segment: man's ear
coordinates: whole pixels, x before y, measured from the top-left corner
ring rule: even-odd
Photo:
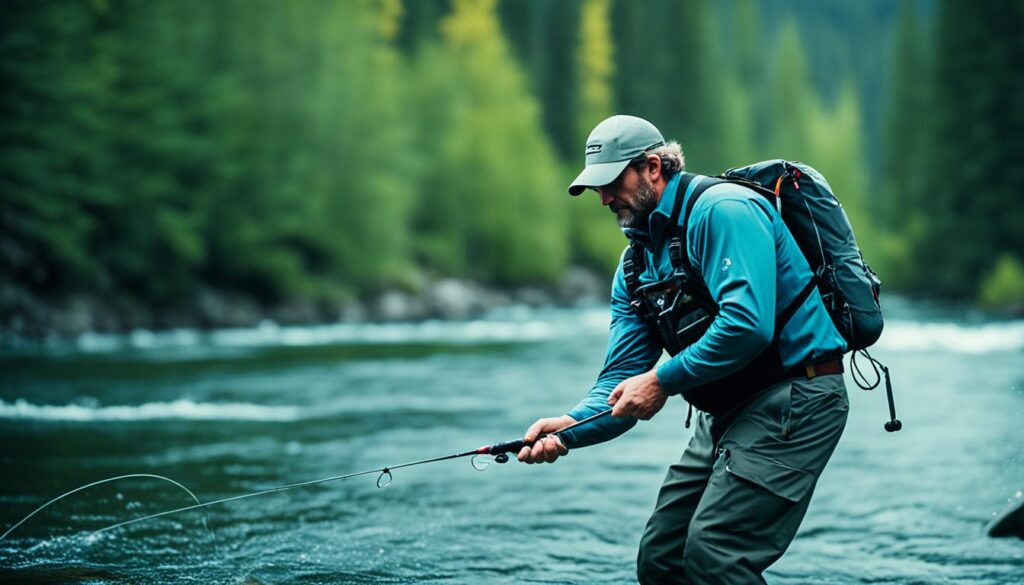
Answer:
[[[647,169],[649,173],[651,182],[656,184],[662,177],[661,171],[662,167],[660,156],[651,153],[647,158]]]

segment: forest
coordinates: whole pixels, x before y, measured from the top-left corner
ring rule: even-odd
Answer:
[[[426,279],[452,277],[499,287],[554,284],[574,265],[608,276],[626,243],[612,216],[591,197],[569,198],[564,189],[583,163],[583,143],[594,124],[614,112],[643,116],[684,146],[689,171],[712,174],[770,157],[804,161],[822,171],[847,210],[865,257],[890,292],[999,309],[1024,306],[1024,34],[1024,3],[1013,0],[829,0],[358,0],[160,0],[7,0],[0,31],[0,311],[9,322],[23,296],[57,304],[78,298],[129,300],[157,311],[189,307],[203,291],[223,291],[268,306],[283,303],[341,304],[395,289],[415,292]]]

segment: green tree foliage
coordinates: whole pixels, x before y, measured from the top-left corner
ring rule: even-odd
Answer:
[[[677,139],[683,145],[689,167],[696,171],[714,172],[725,164],[726,158],[719,151],[717,137],[720,131],[716,124],[721,120],[719,76],[720,60],[716,49],[712,14],[706,0],[652,0],[641,3],[619,0],[613,7],[613,37],[615,45],[616,101],[619,112],[641,115],[654,123],[668,139]]]
[[[1018,310],[1024,307],[1024,266],[1019,259],[1008,253],[1004,253],[999,258],[988,275],[982,281],[979,298],[982,305],[991,308],[1008,307],[1014,307]]]
[[[426,91],[423,111],[434,117],[426,126],[420,143],[433,149],[432,165],[424,180],[425,193],[416,216],[424,247],[419,248],[428,265],[443,273],[466,273],[491,282],[503,283],[554,280],[566,266],[568,255],[564,198],[556,196],[560,189],[557,160],[542,130],[539,103],[529,94],[522,73],[511,56],[495,15],[495,1],[475,2],[461,0],[454,3],[453,13],[442,22],[444,46],[429,52],[419,66],[438,82],[422,86]]]
[[[195,292],[200,283],[239,290],[262,300],[330,296],[339,291],[359,292],[396,280],[407,266],[406,219],[415,191],[406,157],[390,155],[409,149],[408,131],[401,121],[403,68],[386,37],[395,35],[396,3],[273,2],[146,2],[124,0],[107,3],[62,2],[44,10],[14,10],[13,25],[3,28],[2,41],[23,58],[5,63],[5,151],[0,172],[4,182],[5,272],[38,291],[86,290],[116,292],[158,305],[176,304]]]
[[[97,109],[113,74],[108,37],[97,30],[95,12],[82,2],[54,2],[43,11],[33,2],[7,2],[0,28],[0,81],[0,104],[3,122],[0,133],[0,278],[41,290],[59,288],[84,288],[102,281],[101,266],[89,253],[88,241],[103,230],[94,212],[114,204],[117,195],[97,180],[104,171],[102,125]]]
[[[1009,251],[1020,258],[1024,252],[1024,170],[1019,163],[1024,149],[1024,108],[1019,97],[1024,90],[1024,38],[1019,34],[1024,26],[1024,5],[1018,2],[990,0],[982,3],[948,0],[941,3],[936,40],[934,131],[929,138],[928,235],[915,254],[924,268],[920,287],[947,295],[971,298],[977,294],[979,282],[992,268],[1002,251]]]
[[[575,137],[586,137],[597,123],[613,113],[613,103],[614,47],[611,41],[611,26],[609,21],[611,0],[593,0],[584,4],[579,35],[579,44],[576,56],[579,73],[579,102],[576,113]],[[576,147],[575,152],[579,153],[580,149]]]
[[[400,28],[398,32],[397,45],[409,54],[415,54],[423,43],[438,41],[438,24],[443,16],[447,13],[449,0],[414,0],[404,4],[400,20]]]
[[[397,1],[362,3],[374,9],[354,13],[339,3],[330,3],[311,18],[326,28],[316,52],[321,56],[316,79],[320,82],[309,90],[311,147],[300,151],[311,159],[297,159],[294,176],[307,178],[311,183],[297,185],[289,199],[302,198],[304,193],[317,194],[300,229],[315,236],[319,254],[329,258],[329,277],[348,284],[351,290],[373,290],[400,280],[408,270],[408,219],[417,196],[414,161],[407,155],[411,150],[413,134],[404,121],[407,99],[404,81],[407,72],[396,51],[388,44],[397,33]]]
[[[503,29],[528,79],[531,92],[543,103],[542,116],[544,128],[560,157],[567,158],[578,152],[579,146],[575,131],[576,76],[578,71],[575,50],[575,33],[578,28],[582,10],[587,8],[588,0],[502,0],[499,5],[499,15]]]
[[[882,195],[875,199],[878,212],[875,216],[879,224],[878,239],[881,264],[878,269],[887,276],[890,284],[902,289],[921,281],[923,274],[914,259],[914,250],[924,244],[929,217],[928,208],[926,156],[929,148],[928,141],[931,118],[931,79],[925,34],[921,29],[920,18],[911,0],[904,0],[896,28],[891,51],[893,56],[889,86],[890,93],[886,108],[879,178],[876,182]]]
[[[825,1],[821,0],[754,0],[757,20],[765,48],[770,49],[774,45],[777,31],[788,21],[796,22],[807,53],[809,76],[816,90],[828,104],[838,98],[844,83],[854,82],[863,114],[863,134],[867,145],[877,145],[886,122],[881,115],[888,95],[887,83],[891,60],[891,47],[887,41],[896,16],[900,10],[900,3],[892,0]],[[728,27],[733,20],[743,18],[742,0],[719,0],[715,3],[722,26]],[[935,0],[913,0],[918,7],[917,14],[921,21],[928,22],[933,18]],[[866,154],[867,163],[874,167],[881,163],[880,148],[870,148]],[[745,43],[745,38],[734,38],[737,43]]]
[[[158,308],[190,303],[205,289],[234,291],[264,302],[336,300],[420,282],[417,272],[470,277],[501,284],[555,280],[569,262],[609,271],[625,242],[611,215],[588,194],[576,200],[564,195],[565,186],[580,168],[583,140],[597,121],[614,112],[642,115],[684,146],[691,170],[709,173],[767,158],[801,159],[824,172],[849,213],[867,257],[892,287],[966,298],[1013,299],[1024,246],[1024,168],[1017,164],[1023,151],[1024,8],[1008,0],[941,0],[934,31],[932,0],[841,2],[758,0],[486,0],[223,1],[57,0],[45,3],[9,0],[0,29],[0,280],[39,295],[83,294],[139,302]],[[885,99],[884,124],[874,119]],[[872,137],[884,127],[881,148]]]
[[[798,28],[794,21],[787,21],[781,30],[770,71],[770,80],[765,97],[770,118],[765,142],[772,157],[806,161],[813,165],[810,139],[812,126],[822,107],[810,83],[807,58],[801,42]]]
[[[221,5],[232,26],[225,30],[221,47],[223,63],[221,98],[224,110],[218,118],[217,151],[223,158],[217,164],[220,190],[209,199],[207,238],[210,246],[209,279],[218,286],[239,289],[271,302],[291,298],[334,298],[377,288],[400,279],[407,255],[404,226],[415,188],[408,158],[393,155],[408,150],[412,138],[400,118],[404,104],[400,80],[405,74],[396,52],[387,44],[396,32],[397,14],[393,3],[275,2],[259,4],[244,2]],[[258,42],[250,35],[259,30]]]
[[[192,9],[201,9],[198,2],[150,5],[138,1],[113,4],[97,18],[97,25],[114,27],[116,37],[109,38],[115,74],[111,76],[109,92],[96,113],[104,118],[103,182],[119,197],[96,217],[108,228],[95,235],[89,247],[108,270],[116,290],[128,290],[158,303],[170,303],[193,290],[206,253],[201,236],[206,185],[210,112],[205,110],[204,80],[211,76],[203,55],[211,37],[208,19],[194,19]],[[160,272],[154,275],[153,265],[163,266]]]
[[[728,21],[736,26],[725,33],[736,42],[730,45],[733,51],[729,57],[729,66],[720,75],[721,90],[717,98],[721,108],[721,119],[718,130],[717,138],[725,167],[739,167],[770,156],[762,153],[770,117],[766,115],[765,100],[761,98],[765,85],[764,68],[762,64],[764,51],[762,31],[755,0],[737,0],[735,18]]]
[[[805,160],[820,171],[827,179],[834,192],[841,202],[855,232],[858,244],[867,261],[871,264],[877,256],[877,244],[868,195],[869,182],[868,167],[865,162],[862,138],[863,124],[856,90],[850,81],[840,91],[836,103],[830,111],[817,108],[811,112],[809,151]]]
[[[870,183],[862,139],[863,126],[856,89],[852,82],[847,82],[840,91],[832,108],[826,107],[809,82],[807,62],[796,24],[790,21],[783,27],[773,66],[769,93],[771,118],[768,128],[768,149],[772,157],[803,161],[818,169],[826,178],[842,204],[856,232],[858,243],[869,263],[876,257],[877,246],[867,196]]]
[[[576,109],[576,147],[570,160],[574,162],[582,160],[582,146],[593,127],[603,119],[614,113],[613,99],[614,51],[612,42],[610,16],[611,0],[591,0],[584,3],[580,24],[577,58],[579,73],[579,103]],[[623,248],[623,238],[611,214],[596,202],[593,193],[585,193],[579,201],[571,201],[571,221],[574,249],[577,253],[576,262],[609,274],[617,264],[618,252]]]

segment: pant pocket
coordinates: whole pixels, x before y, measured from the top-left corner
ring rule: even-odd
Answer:
[[[773,494],[792,502],[799,502],[812,490],[816,482],[816,476],[809,472],[791,467],[772,459],[748,452],[729,449],[724,454],[725,472],[762,488]]]
[[[845,419],[849,408],[849,404],[844,382],[841,376],[830,376],[810,380],[799,378],[793,380],[791,392],[791,418],[790,422],[791,432],[796,432],[820,425],[824,419],[839,418]]]

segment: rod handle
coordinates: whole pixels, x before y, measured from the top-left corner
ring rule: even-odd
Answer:
[[[478,451],[479,454],[497,455],[503,453],[518,453],[526,444],[522,439],[498,443],[480,448]]]

